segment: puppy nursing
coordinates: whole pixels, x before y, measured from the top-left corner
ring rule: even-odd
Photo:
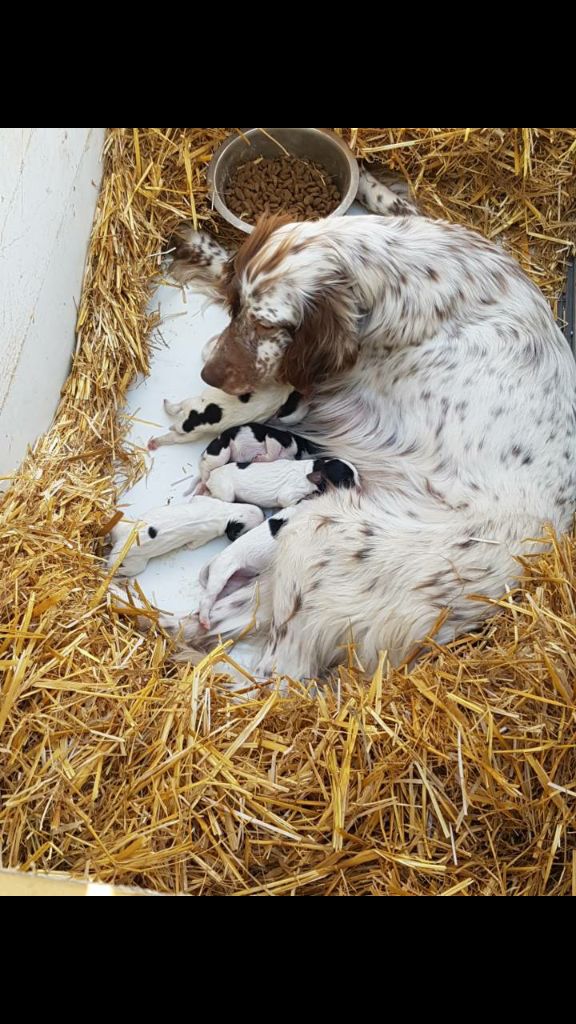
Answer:
[[[231,540],[263,523],[264,513],[254,505],[224,502],[208,497],[197,496],[185,504],[163,506],[150,510],[140,518],[135,542],[115,571],[117,576],[133,576],[143,571],[151,559],[182,547],[197,548],[218,537],[226,535]],[[115,565],[130,534],[135,525],[121,520],[113,529],[111,535],[112,548],[108,558],[110,568]]]
[[[213,496],[225,501],[248,501],[264,508],[284,508],[296,504],[306,498],[323,492],[329,484],[338,487],[359,487],[358,475],[352,464],[336,459],[309,459],[295,462],[280,460],[269,463],[256,462],[250,463],[230,463],[212,471],[205,482],[205,487]]]

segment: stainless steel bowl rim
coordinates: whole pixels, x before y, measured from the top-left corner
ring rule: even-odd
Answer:
[[[228,137],[218,148],[214,153],[207,170],[207,180],[214,207],[226,221],[245,233],[251,233],[255,225],[248,223],[235,216],[229,209],[221,198],[216,187],[216,177],[218,165],[223,155],[230,147],[242,139],[241,135],[234,134]],[[335,133],[323,128],[299,129],[311,133],[318,133],[329,139],[341,152],[346,158],[350,173],[350,183],[340,203],[328,217],[341,216],[346,212],[355,199],[358,190],[359,174],[358,164],[352,152],[343,140]],[[242,129],[242,135],[249,138],[262,130],[258,128]],[[283,129],[271,129],[274,131]]]

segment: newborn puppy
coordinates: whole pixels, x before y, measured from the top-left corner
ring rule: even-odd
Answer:
[[[285,402],[272,418],[282,426],[285,427],[301,422],[304,418],[310,407],[310,400],[306,399],[300,392],[293,390],[288,396]]]
[[[236,542],[205,565],[201,571],[199,578],[202,588],[199,607],[199,624],[206,629],[210,628],[210,614],[213,606],[233,578],[237,577],[240,586],[249,579],[259,574],[268,567],[274,555],[278,533],[287,521],[298,511],[296,506],[279,512]]]
[[[136,540],[115,572],[119,576],[132,576],[144,571],[150,559],[181,547],[197,548],[224,534],[231,540],[261,524],[264,518],[262,511],[253,505],[231,504],[208,497],[199,496],[182,505],[167,505],[151,510],[139,519]],[[108,568],[114,566],[135,524],[122,521],[113,528],[111,533],[112,549],[108,557]]]
[[[250,415],[255,420],[266,420],[278,414],[292,390],[289,385],[277,385],[258,391],[239,396],[229,395],[216,388],[207,387],[198,396],[178,402],[164,401],[164,410],[173,422],[172,429],[165,434],[149,439],[148,449],[152,451],[161,446],[192,441],[207,434],[214,434],[230,427],[241,425]]]
[[[311,495],[323,492],[329,484],[338,487],[359,487],[358,473],[351,464],[343,460],[322,458],[290,462],[285,460],[268,463],[230,463],[214,470],[209,476],[205,484],[207,490],[214,496],[226,501],[248,501],[264,508],[286,507],[294,504]]]
[[[201,456],[199,465],[200,479],[204,484],[213,470],[232,462],[236,463],[253,462],[270,462],[280,460],[299,460],[307,456],[315,455],[319,450],[317,445],[296,434],[265,424],[251,422],[241,426],[229,428],[211,441]],[[205,493],[198,488],[195,493]]]

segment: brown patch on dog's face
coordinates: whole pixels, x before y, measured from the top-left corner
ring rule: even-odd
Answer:
[[[294,323],[290,323],[290,282],[281,269],[286,257],[301,253],[307,242],[296,240],[290,231],[271,241],[271,237],[277,228],[289,222],[289,218],[280,216],[262,218],[235,257],[229,261],[221,281],[221,295],[232,317],[230,325],[223,331],[202,372],[202,378],[208,384],[233,395],[239,395],[271,383],[287,383],[303,394],[310,393],[319,382],[347,371],[356,361],[358,353],[355,319],[351,313],[354,303],[346,282],[321,290],[310,303],[302,322],[297,324],[298,314],[294,312]],[[279,294],[282,298],[279,307],[274,303]]]
[[[242,309],[242,302],[240,278],[244,274],[249,280],[254,267],[254,262],[275,229],[290,220],[286,216],[262,217],[235,257],[229,260],[221,285],[221,295],[230,313],[231,323],[222,333],[203,369],[201,375],[204,382],[233,395],[246,393],[264,385],[277,382],[282,360],[291,336],[284,327],[262,322],[250,311]],[[277,262],[284,256],[284,247],[282,253],[274,255]]]
[[[240,313],[222,333],[201,373],[204,382],[231,395],[240,395],[277,381],[280,368],[285,350],[291,339],[289,333],[281,328],[264,326],[248,314]]]

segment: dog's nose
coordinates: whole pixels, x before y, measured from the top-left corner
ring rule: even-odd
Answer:
[[[207,363],[202,369],[201,374],[202,380],[208,385],[213,387],[220,388],[223,380],[223,373],[218,368]]]

